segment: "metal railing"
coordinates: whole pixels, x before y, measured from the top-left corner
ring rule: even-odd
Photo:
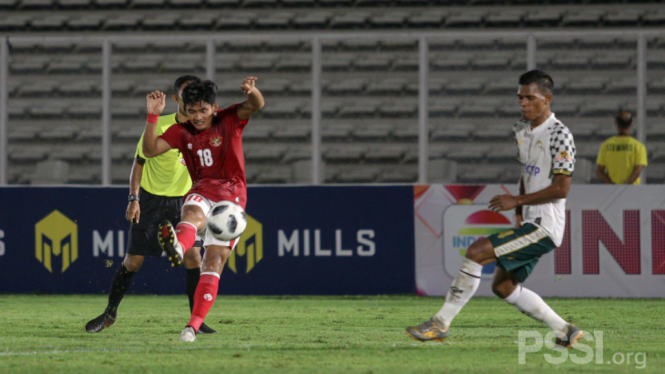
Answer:
[[[126,41],[175,41],[205,43],[206,47],[205,70],[207,79],[215,79],[216,43],[227,41],[273,41],[296,40],[310,43],[312,60],[311,69],[312,88],[311,97],[312,108],[311,121],[312,126],[311,137],[312,161],[311,184],[323,183],[321,168],[322,43],[326,41],[339,41],[353,39],[393,40],[397,39],[418,41],[418,122],[418,183],[428,183],[427,166],[428,162],[429,84],[429,47],[431,39],[448,40],[483,38],[521,38],[526,44],[526,65],[528,69],[537,68],[538,39],[600,37],[633,38],[637,44],[636,57],[637,106],[635,126],[637,130],[637,139],[644,143],[646,139],[647,51],[647,38],[665,36],[665,30],[601,31],[548,31],[526,32],[522,31],[508,32],[485,31],[455,32],[446,31],[416,32],[347,32],[331,33],[327,32],[227,34],[180,35],[86,36],[48,36],[44,37],[24,36],[0,37],[0,186],[8,185],[8,119],[9,98],[7,83],[10,77],[8,43],[23,42],[39,42],[47,44],[55,42],[98,43],[102,48],[102,112],[100,120],[102,139],[102,183],[105,187],[111,184],[111,115],[113,102],[111,97],[112,65],[112,48],[115,43]]]

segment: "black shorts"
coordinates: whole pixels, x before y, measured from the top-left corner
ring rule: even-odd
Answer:
[[[127,254],[134,255],[160,257],[163,251],[159,243],[158,236],[159,225],[163,220],[168,220],[175,225],[180,221],[180,214],[183,203],[183,197],[169,197],[154,195],[140,188],[139,196],[140,214],[139,223],[130,225]],[[193,246],[201,246],[202,242],[198,240]]]

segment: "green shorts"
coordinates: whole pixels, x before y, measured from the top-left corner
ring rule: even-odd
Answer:
[[[531,272],[537,263],[540,257],[556,248],[556,246],[544,230],[532,224],[528,223],[519,228],[505,231],[488,236],[497,257],[497,266],[498,266],[514,274],[520,282],[524,282]]]

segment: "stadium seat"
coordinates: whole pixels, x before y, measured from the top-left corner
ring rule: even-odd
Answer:
[[[518,81],[513,77],[506,77],[491,80],[490,81],[485,88],[485,92],[493,94],[514,95],[518,87]]]
[[[286,183],[291,181],[293,172],[291,166],[287,165],[272,165],[271,167],[261,170],[256,177],[255,181],[258,183],[269,184],[273,184]]]
[[[507,69],[510,63],[510,58],[505,55],[494,53],[487,53],[485,54],[481,54],[476,57],[472,60],[472,66],[477,69],[490,70],[502,70]]]
[[[374,182],[381,171],[381,168],[378,166],[366,165],[355,165],[351,166],[345,167],[343,171],[339,172],[336,177],[336,180],[342,183],[367,183]]]
[[[51,147],[46,145],[40,144],[28,145],[30,144],[23,144],[18,147],[10,145],[9,148],[8,157],[10,161],[22,163],[23,162],[36,162],[40,161],[45,160],[47,156],[51,151]]]
[[[377,182],[390,183],[413,183],[417,181],[418,177],[418,169],[416,165],[395,165],[388,167],[384,167],[378,175]]]
[[[30,179],[30,184],[35,185],[64,184],[67,182],[67,177],[70,168],[67,162],[60,160],[46,160],[36,164],[35,172]]]
[[[626,100],[606,97],[601,100],[595,100],[587,101],[585,105],[580,108],[580,114],[584,116],[604,116],[602,115],[610,116],[615,115],[617,111],[625,106],[625,101]]]
[[[212,29],[218,16],[214,14],[199,14],[194,15],[190,16],[184,16],[178,20],[178,24],[181,29],[190,30],[196,30],[207,31]],[[199,3],[199,0],[178,0],[181,1],[191,1]],[[173,1],[170,2],[173,4]]]
[[[482,101],[471,101],[463,103],[458,110],[458,115],[461,117],[474,117],[493,116],[498,108],[499,102],[494,100],[487,99]]]
[[[26,83],[20,86],[18,91],[20,96],[28,97],[39,96],[45,96],[50,95],[54,93],[58,84],[57,80],[41,79],[35,82]]]
[[[635,94],[637,90],[637,82],[636,77],[625,77],[610,81],[605,88],[606,92],[613,94]]]
[[[574,121],[566,124],[569,129],[573,135],[575,139],[584,138],[588,138],[592,137],[595,133],[598,126],[596,123]]]
[[[522,175],[522,168],[520,164],[515,160],[515,162],[509,164],[504,168],[500,171],[499,181],[503,183],[510,183],[508,184],[518,183]]]
[[[637,26],[639,23],[642,16],[644,15],[645,11],[637,7],[635,8],[622,9],[618,11],[611,11],[604,16],[604,24],[610,26]]]
[[[324,144],[323,158],[328,162],[355,162],[359,161],[367,150],[367,147],[363,145],[351,144]]]
[[[665,12],[661,8],[660,10],[652,11],[647,12],[642,18],[643,20],[643,24],[649,26],[665,25]]]
[[[606,11],[599,9],[585,9],[577,11],[571,11],[565,14],[563,18],[562,25],[570,27],[596,27],[600,22]]]
[[[29,56],[13,56],[11,59],[10,66],[9,68],[11,73],[19,74],[42,73],[51,57],[47,56],[37,56],[31,55]]]
[[[37,135],[41,128],[40,124],[29,124],[21,123],[13,126],[10,123],[8,131],[8,139],[14,141],[29,141],[35,139]]]
[[[367,71],[386,70],[390,67],[393,58],[391,54],[382,55],[372,54],[368,54],[361,56],[357,56],[354,62],[354,66],[358,69]]]
[[[342,80],[334,82],[330,84],[325,87],[325,92],[330,94],[339,95],[359,94],[364,91],[367,81],[360,79],[351,79],[347,80]]]
[[[90,151],[91,146],[80,144],[69,144],[66,146],[58,146],[53,149],[50,155],[51,159],[56,160],[61,160],[74,163],[79,163],[84,161]],[[64,173],[65,177],[68,173]]]
[[[289,27],[291,19],[295,16],[291,13],[279,13],[271,13],[264,17],[260,17],[255,20],[255,24],[257,28],[264,29],[285,29]],[[272,0],[275,2],[276,4],[276,0]]]
[[[365,12],[354,12],[340,15],[335,15],[331,18],[329,23],[331,27],[336,29],[341,28],[362,28],[365,26],[367,18],[369,17],[369,13]]]
[[[39,133],[39,137],[43,139],[54,140],[68,140],[73,139],[78,131],[78,127],[71,125],[67,125],[63,126],[50,126],[44,129]]]
[[[404,123],[398,123],[394,124],[393,135],[397,140],[404,141],[413,141],[419,137],[419,128],[417,124],[413,121],[409,121]]]
[[[321,128],[321,134],[323,139],[337,139],[346,138],[350,136],[352,130],[356,128],[356,125],[348,123],[335,121],[335,122],[322,123]]]
[[[502,149],[507,147],[499,142],[511,140],[507,148],[514,149],[512,131],[515,120],[510,121],[494,121],[490,123],[481,124],[477,124],[474,130],[474,135],[479,138],[496,139],[499,143],[495,146]],[[500,149],[498,152],[501,153]]]
[[[480,77],[474,77],[470,78],[455,79],[453,80],[446,85],[445,90],[447,93],[456,94],[476,94],[483,90],[484,86],[488,83],[486,78]]]
[[[67,179],[68,183],[81,184],[93,184],[100,183],[101,179],[101,165],[78,165],[75,167],[71,167],[69,174]]]
[[[597,56],[591,59],[592,66],[601,69],[625,69],[631,66],[631,61],[636,55],[636,51],[614,51],[605,53]]]
[[[295,163],[299,161],[311,161],[312,157],[312,151],[310,145],[299,145],[291,144],[287,149],[284,159],[286,162]],[[310,165],[310,171],[311,169],[311,163]]]
[[[458,167],[458,181],[462,183],[497,183],[502,170],[498,165],[486,164],[475,164],[471,167]]]
[[[583,100],[579,97],[575,97],[562,95],[558,95],[554,97],[551,103],[551,110],[559,116],[569,116],[577,114],[579,107],[583,104]]]
[[[348,53],[342,53],[336,54],[328,53],[324,53],[322,57],[323,57],[321,62],[322,68],[324,71],[328,70],[332,71],[339,70],[348,70],[352,65],[355,55]]]
[[[383,139],[388,137],[392,131],[393,125],[389,123],[366,123],[362,125],[358,125],[352,129],[351,134],[355,137],[364,140]]]
[[[285,146],[277,144],[265,143],[252,143],[243,145],[245,157],[248,162],[261,162],[275,164],[279,163],[279,162],[285,153]]]
[[[445,159],[435,159],[428,161],[428,183],[456,183],[457,181],[458,164],[454,161]]]
[[[459,70],[468,68],[470,61],[473,57],[473,53],[463,52],[453,53],[455,54],[441,53],[435,54],[430,57],[430,66],[435,70]]]
[[[525,15],[525,10],[519,9],[508,9],[504,10],[499,10],[491,13],[487,15],[485,19],[485,23],[487,26],[498,27],[518,27],[521,23],[522,19]]]
[[[576,143],[576,158],[584,158],[595,161],[597,157],[600,148],[601,142],[590,142],[580,141]]]
[[[276,54],[261,53],[263,54],[255,54],[244,56],[239,60],[238,64],[238,68],[244,71],[249,71],[253,72],[258,71],[266,71],[272,69],[274,65],[276,60],[279,56]]]
[[[307,28],[309,29],[314,28],[324,28],[327,24],[331,14],[325,13],[318,13],[312,12],[298,15],[293,18],[292,22],[296,28]]]
[[[379,107],[379,111],[382,116],[386,118],[411,118],[415,119],[417,117],[418,107],[418,103],[414,100],[401,100],[396,102],[391,100],[382,103]]]
[[[444,141],[452,139],[464,139],[469,137],[470,133],[475,129],[475,125],[468,123],[453,122],[453,121],[448,120],[445,122],[432,122],[431,125],[432,126],[431,139],[433,141]]]
[[[400,161],[406,152],[406,146],[399,144],[384,144],[372,147],[365,153],[365,159],[372,162],[396,162]]]
[[[565,89],[567,93],[591,93],[596,94],[604,89],[605,85],[608,80],[605,76],[586,76],[579,79],[572,79],[565,84]]]
[[[56,74],[60,73],[63,74],[81,74],[83,70],[85,65],[90,58],[89,56],[83,55],[68,55],[52,60],[48,65],[47,72],[51,74]]]
[[[45,9],[50,8],[55,5],[55,1],[53,0],[21,0],[19,7],[19,9],[26,10]]]
[[[28,110],[28,114],[33,118],[37,118],[44,119],[48,118],[53,119],[62,118],[65,114],[70,104],[68,102],[58,101],[52,101],[41,105],[37,105],[31,106]]]
[[[340,102],[328,99],[324,100],[321,100],[320,107],[321,114],[323,118],[330,117],[334,116],[339,110],[342,104]],[[308,118],[311,118],[312,112],[312,108],[311,101],[307,101],[304,105],[300,110],[301,114],[302,114]]]
[[[380,103],[380,102],[365,100],[354,102],[344,104],[340,109],[339,113],[341,117],[345,118],[360,117],[369,117],[374,116]]]
[[[62,29],[70,17],[65,15],[60,15],[57,14],[40,17],[36,17],[30,22],[32,29],[41,31],[58,30]],[[42,1],[40,0],[32,0],[35,1]]]
[[[481,10],[471,9],[473,10],[467,10],[460,12],[455,12],[448,15],[445,21],[446,27],[455,28],[476,28],[483,24],[482,23],[487,11]]]
[[[394,70],[399,71],[417,71],[419,68],[419,57],[415,54],[408,54],[410,55],[401,56],[397,57],[393,62],[393,66]]]
[[[128,4],[128,0],[94,0],[95,3],[98,7],[103,8],[113,8],[126,6]]]
[[[367,85],[366,92],[370,94],[380,95],[387,94],[391,94],[395,95],[401,93],[405,86],[407,82],[405,79],[397,78],[389,78],[381,80],[372,81]]]
[[[550,63],[554,68],[561,69],[569,70],[578,69],[584,69],[589,66],[594,55],[594,52],[580,51],[579,52],[569,53],[560,53],[551,60]]]
[[[103,26],[105,30],[132,30],[137,29],[143,17],[142,15],[126,14],[122,14],[124,15],[112,16],[106,19]]]
[[[441,11],[440,9],[430,8],[423,12],[414,12],[413,15],[408,18],[408,26],[415,28],[429,28],[440,27],[444,20],[449,14],[447,11]]]
[[[278,127],[274,130],[273,135],[274,139],[285,140],[295,140],[304,141],[311,140],[311,132],[312,126],[310,122],[304,122],[298,123],[294,122],[290,122]]]
[[[451,146],[447,153],[447,157],[457,161],[478,161],[483,159],[487,153],[494,145],[490,143],[472,143],[464,144],[456,143]]]
[[[370,23],[373,27],[378,28],[400,28],[404,26],[406,18],[409,13],[396,11],[393,11],[371,16],[370,18]]]
[[[282,100],[271,103],[268,100],[268,104],[262,109],[260,113],[266,117],[275,118],[294,117],[298,115],[298,111],[303,104],[301,100],[297,99],[289,99],[287,100]]]
[[[309,72],[311,68],[312,59],[310,54],[300,54],[294,55],[285,56],[279,59],[276,64],[276,69],[280,71],[292,71]]]
[[[540,10],[530,11],[525,15],[523,21],[525,26],[530,27],[553,27],[558,25],[561,19],[561,14],[557,11],[553,9],[549,9],[545,10],[541,9]]]
[[[582,158],[575,159],[574,172],[572,178],[572,183],[577,184],[589,184],[591,181],[593,175],[595,175],[596,166],[594,161]]]

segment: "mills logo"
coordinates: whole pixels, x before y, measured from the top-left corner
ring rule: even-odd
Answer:
[[[238,274],[239,262],[236,257],[245,257],[246,263],[245,273],[249,273],[263,257],[263,231],[262,224],[247,214],[247,227],[239,239],[236,249],[232,252],[227,261],[227,265],[234,273]]]
[[[443,240],[444,269],[449,276],[453,277],[457,276],[467,249],[476,241],[489,235],[511,229],[513,225],[507,215],[500,213],[495,213],[487,209],[487,204],[468,205],[453,205],[445,210],[443,218]],[[493,263],[483,267],[482,278],[491,278],[493,274],[495,264]],[[512,214],[512,211],[506,213]]]
[[[52,256],[60,256],[62,265],[61,272],[64,272],[78,257],[78,229],[77,224],[72,221],[66,216],[56,209],[35,225],[36,258],[44,265],[49,272],[53,272],[52,265]]]

